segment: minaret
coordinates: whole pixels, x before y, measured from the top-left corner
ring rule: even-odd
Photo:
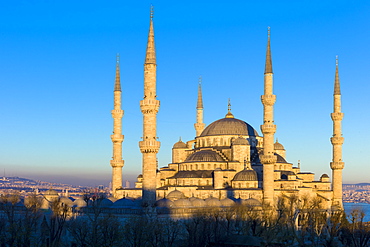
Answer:
[[[143,140],[138,143],[142,154],[142,165],[143,181],[142,188],[143,206],[153,206],[156,200],[156,184],[157,162],[156,154],[158,153],[160,147],[160,143],[157,139],[156,132],[156,115],[159,109],[160,103],[156,98],[156,59],[154,38],[153,17],[153,7],[151,7],[150,20],[150,24],[144,68],[144,99],[140,101],[140,107],[143,114]]]
[[[333,148],[333,154],[332,161],[330,164],[332,171],[332,179],[333,201],[333,205],[343,208],[342,199],[342,170],[344,167],[344,163],[342,160],[342,145],[345,139],[342,137],[341,124],[344,115],[341,111],[341,96],[339,76],[338,69],[338,58],[336,58],[336,67],[334,87],[334,110],[332,114],[331,112],[331,116],[333,123],[333,137],[331,137],[331,141]]]
[[[263,105],[264,110],[263,117],[263,125],[261,125],[261,130],[263,134],[263,153],[260,157],[260,160],[263,165],[263,196],[264,202],[273,206],[274,204],[274,166],[276,162],[276,157],[274,154],[274,134],[276,131],[276,125],[274,124],[273,111],[273,106],[276,100],[276,97],[273,93],[273,78],[272,63],[270,45],[270,28],[268,28],[268,38],[266,56],[265,70],[264,75],[264,95],[261,96],[261,100]]]
[[[117,53],[116,68],[116,74],[114,90],[114,108],[111,112],[113,120],[113,135],[111,135],[111,139],[113,143],[113,155],[112,159],[110,163],[112,167],[112,188],[113,196],[116,196],[116,189],[122,188],[122,169],[124,162],[122,159],[122,144],[124,137],[122,134],[122,119],[124,112],[121,108],[121,94],[120,75],[119,56]]]
[[[199,77],[198,94],[197,104],[196,111],[196,122],[194,125],[196,132],[196,137],[200,136],[205,127],[205,125],[203,122],[203,107],[202,92],[201,85],[202,79],[203,78]]]

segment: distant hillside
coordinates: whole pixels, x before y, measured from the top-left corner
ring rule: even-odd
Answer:
[[[59,191],[67,190],[72,191],[81,191],[85,189],[87,189],[87,187],[68,185],[69,184],[53,183],[47,182],[25,178],[17,177],[0,177],[0,189],[3,190],[12,190],[25,191],[27,192],[36,190],[42,191],[47,190],[52,188],[53,189]]]

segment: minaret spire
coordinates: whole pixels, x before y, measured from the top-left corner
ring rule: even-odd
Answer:
[[[112,188],[113,196],[118,197],[117,190],[118,189],[122,188],[122,168],[124,164],[122,157],[122,144],[124,137],[122,134],[122,119],[124,112],[121,108],[121,92],[120,77],[119,54],[117,54],[116,61],[116,73],[114,91],[114,108],[111,112],[113,120],[113,134],[111,135],[111,139],[113,143],[113,155],[112,159],[110,163],[112,167]]]
[[[202,77],[200,75],[199,79],[198,88],[198,95],[196,111],[196,122],[194,125],[196,132],[196,137],[200,136],[205,127],[205,125],[203,122],[203,109],[202,90],[201,85],[202,81]]]
[[[273,73],[272,66],[271,50],[270,47],[270,27],[268,27],[268,37],[266,53],[265,71],[265,75],[267,73]]]
[[[261,100],[264,108],[263,115],[263,123],[261,126],[261,130],[263,134],[263,153],[260,157],[260,160],[263,165],[263,194],[264,202],[273,206],[274,204],[274,168],[276,161],[276,157],[274,153],[274,134],[276,131],[276,126],[274,123],[273,106],[276,100],[276,97],[273,93],[273,75],[270,45],[270,28],[268,28],[268,36],[266,56],[266,60],[264,78],[264,95],[261,96]]]
[[[114,91],[121,91],[120,78],[120,57],[118,53],[117,52],[116,59],[116,73],[115,84]]]
[[[143,117],[143,140],[138,143],[142,154],[142,163],[143,183],[142,188],[143,206],[153,206],[156,200],[156,184],[157,162],[156,154],[158,153],[160,147],[160,143],[157,138],[156,128],[157,130],[156,117],[159,109],[160,103],[156,98],[156,62],[154,38],[153,15],[154,11],[151,5],[150,18],[150,23],[147,46],[146,55],[144,66],[144,99],[140,101],[140,106]]]
[[[146,54],[145,63],[146,64],[156,64],[156,54],[155,50],[154,33],[153,19],[154,13],[154,8],[155,7],[151,6],[150,17],[150,24],[148,37]]]
[[[342,145],[344,141],[342,134],[341,122],[344,115],[341,111],[341,97],[339,76],[338,65],[338,56],[336,59],[336,68],[334,84],[334,108],[333,112],[331,116],[333,123],[333,136],[331,137],[331,141],[333,148],[333,156],[332,161],[330,164],[332,171],[332,179],[333,201],[333,205],[343,208],[342,199],[342,171],[344,167],[344,163],[342,160]]]

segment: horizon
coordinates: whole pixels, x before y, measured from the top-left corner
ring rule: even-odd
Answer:
[[[113,90],[115,75],[116,53],[120,54],[123,120],[123,181],[128,180],[132,183],[141,172],[141,155],[138,144],[142,135],[142,116],[138,103],[143,98],[143,67],[149,24],[150,4],[154,5],[154,27],[158,68],[157,79],[157,94],[161,104],[157,121],[157,134],[162,144],[158,154],[159,168],[171,163],[171,147],[181,137],[185,142],[195,137],[194,126],[198,79],[201,75],[206,126],[227,114],[227,100],[231,98],[232,112],[236,118],[246,121],[261,135],[262,113],[263,76],[267,38],[267,27],[271,27],[271,43],[274,78],[274,93],[277,98],[274,115],[277,128],[275,136],[285,147],[288,161],[296,166],[299,159],[303,171],[314,172],[316,180],[325,172],[332,178],[330,167],[332,148],[330,141],[332,130],[333,93],[336,55],[339,55],[339,74],[341,82],[344,144],[343,149],[343,184],[369,183],[370,167],[367,163],[370,153],[368,141],[370,137],[368,129],[370,102],[366,93],[370,90],[368,69],[370,65],[368,60],[370,37],[366,32],[369,21],[370,3],[349,4],[345,1],[305,1],[301,2],[279,1],[266,1],[262,3],[239,1],[229,4],[190,1],[186,4],[169,1],[144,1],[137,3],[125,3],[117,1],[102,4],[98,1],[53,3],[45,2],[0,2],[0,84],[0,113],[2,117],[0,124],[0,169],[9,174],[30,178],[48,178],[92,184],[108,185],[111,179],[111,167],[112,143],[110,139],[114,122],[109,112],[113,109]],[[214,100],[215,95],[222,100]]]

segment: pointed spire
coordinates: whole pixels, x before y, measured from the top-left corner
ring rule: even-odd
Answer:
[[[146,53],[145,64],[156,64],[156,57],[155,48],[154,35],[153,18],[154,12],[154,8],[155,7],[151,6],[150,17],[150,27],[148,37],[147,48]]]
[[[272,66],[271,52],[270,45],[270,27],[268,27],[268,38],[266,54],[265,71],[264,73],[266,74],[267,73],[273,73]]]
[[[231,108],[230,97],[228,100],[228,112],[225,117],[226,118],[234,118],[234,116],[231,112]]]
[[[339,74],[338,67],[338,56],[336,56],[336,67],[335,78],[334,91],[334,95],[341,95],[340,86]]]
[[[202,91],[201,86],[202,81],[202,77],[200,75],[199,79],[198,92],[197,108],[198,109],[203,109]]]
[[[114,91],[121,91],[120,78],[120,68],[119,64],[120,60],[119,54],[117,52],[116,59],[116,73],[115,84]]]

